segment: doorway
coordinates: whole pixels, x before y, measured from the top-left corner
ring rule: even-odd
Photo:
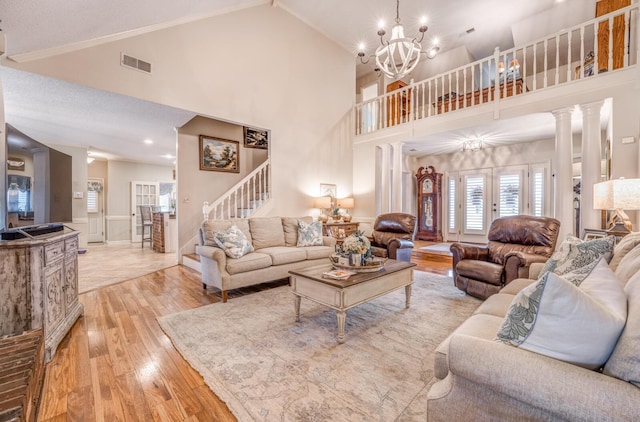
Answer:
[[[88,227],[88,243],[104,243],[104,200],[103,196],[104,192],[103,188],[104,184],[103,179],[99,178],[88,178],[87,201]]]

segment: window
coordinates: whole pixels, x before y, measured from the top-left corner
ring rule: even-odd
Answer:
[[[516,173],[504,174],[499,177],[499,216],[503,217],[506,216],[516,215],[520,214],[520,197],[521,185],[520,174]]]
[[[95,213],[99,212],[98,207],[98,192],[89,190],[87,193],[87,212],[91,213]]]
[[[485,215],[484,211],[485,207],[485,177],[481,175],[469,176],[465,177],[465,188],[466,192],[465,205],[465,232],[474,231],[484,231],[484,225]]]
[[[456,217],[457,205],[457,194],[456,177],[450,177],[448,180],[448,193],[447,191],[448,199],[448,227],[449,233],[455,233],[457,228],[457,221]]]

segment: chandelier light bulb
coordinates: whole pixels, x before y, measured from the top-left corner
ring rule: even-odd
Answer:
[[[384,20],[380,19],[378,23],[378,28],[380,29],[384,29],[385,25],[385,24]]]
[[[427,18],[426,16],[422,16],[420,20],[421,27],[422,26],[423,26],[427,24]]]

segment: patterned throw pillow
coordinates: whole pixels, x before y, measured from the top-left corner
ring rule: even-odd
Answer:
[[[582,271],[588,274],[593,267],[589,268],[589,264],[594,265],[603,256],[608,263],[611,259],[614,245],[615,245],[615,237],[611,236],[584,242],[580,239],[573,236],[568,236],[558,249],[545,264],[540,273],[540,279],[549,271],[559,275],[580,272],[580,268],[587,266]]]
[[[218,246],[219,247],[224,250],[226,255],[232,258],[240,258],[248,253],[253,252],[254,248],[242,231],[233,224],[228,230],[215,232],[215,241]]]
[[[602,366],[610,356],[625,325],[627,314],[627,301],[623,288],[602,257],[588,275],[566,273],[573,281],[569,281],[553,272],[548,272],[541,279],[524,289],[515,296],[495,339],[507,344],[591,369],[596,369]]]
[[[322,224],[319,220],[309,224],[301,220],[298,220],[298,234],[297,245],[298,247],[313,246],[323,246],[322,228]]]

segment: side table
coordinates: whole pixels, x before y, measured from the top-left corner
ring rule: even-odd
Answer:
[[[343,239],[358,230],[359,224],[358,222],[328,222],[323,224],[323,235],[328,236],[335,238],[338,244],[342,243]]]

